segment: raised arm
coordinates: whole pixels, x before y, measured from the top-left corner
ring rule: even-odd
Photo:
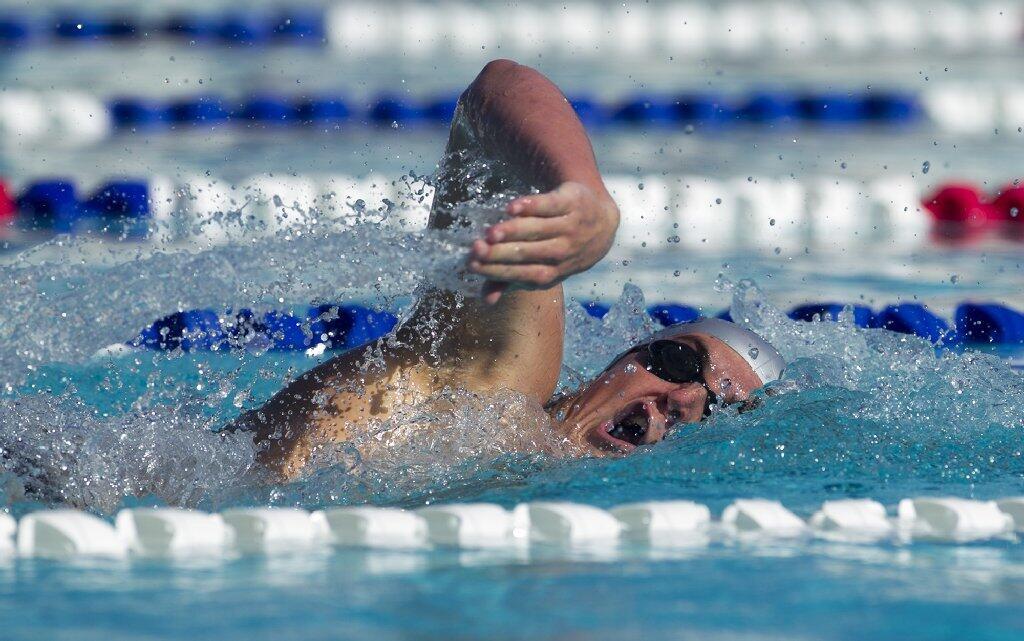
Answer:
[[[435,317],[439,302],[453,323],[453,332],[432,343],[433,352],[443,354],[447,369],[458,374],[454,383],[473,388],[507,387],[546,402],[555,388],[561,365],[564,319],[561,280],[590,268],[608,252],[618,224],[618,210],[603,184],[589,140],[575,112],[559,89],[539,72],[504,59],[489,63],[461,96],[441,173],[430,225],[439,229],[461,222],[452,217],[454,204],[489,195],[470,188],[466,162],[478,161],[481,156],[540,193],[517,197],[506,206],[508,218],[486,229],[472,244],[468,269],[487,278],[481,299],[470,300],[457,309],[448,295],[439,292],[422,302],[423,316]],[[506,186],[494,179],[486,189],[500,190]]]
[[[461,96],[460,111],[484,155],[501,161],[520,177],[543,193],[514,200],[506,208],[512,219],[491,227],[484,238],[474,243],[470,270],[492,279],[485,291],[485,300],[494,304],[509,285],[524,288],[547,288],[592,266],[608,253],[620,215],[602,180],[589,139],[574,110],[557,87],[539,72],[506,59],[490,62]],[[453,137],[455,145],[462,142]]]

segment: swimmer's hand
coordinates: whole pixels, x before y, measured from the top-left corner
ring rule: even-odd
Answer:
[[[517,198],[507,205],[507,213],[513,217],[487,229],[484,238],[473,242],[469,259],[469,270],[487,278],[483,291],[484,300],[490,304],[496,303],[505,291],[512,287],[527,289],[547,289],[574,274],[586,271],[604,257],[612,245],[619,220],[619,211],[611,197],[577,182],[565,182],[551,192]]]

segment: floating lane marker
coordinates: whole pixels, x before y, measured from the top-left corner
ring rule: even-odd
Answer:
[[[134,555],[163,557],[189,555],[200,553],[212,554],[222,551],[230,542],[231,532],[220,515],[175,508],[141,508],[120,510],[115,520],[115,529]]]
[[[113,526],[101,519],[77,510],[63,509],[32,513],[22,518],[19,524],[17,539],[17,549],[20,556],[59,559],[96,556],[101,557],[122,558],[127,555],[128,548]]]
[[[1014,529],[1014,517],[1002,511],[995,501],[980,501],[957,498],[916,498],[901,500],[898,506],[899,523],[905,534],[915,538],[926,540],[945,540],[959,542],[986,539],[1007,534]]]
[[[1013,520],[1014,529],[1018,532],[1024,532],[1024,497],[1014,497],[997,500],[996,503],[999,509],[1005,514],[1009,515]],[[0,525],[0,530],[2,530],[2,525]]]
[[[12,517],[5,513],[0,512],[0,556],[5,556],[13,553],[15,549],[14,544],[14,537],[17,531],[17,523]]]
[[[427,543],[427,523],[420,514],[399,509],[365,506],[333,508],[315,512],[311,516],[314,526],[322,537],[334,545],[345,547],[389,548],[419,548]]]
[[[623,537],[645,541],[655,544],[669,544],[688,541],[707,528],[711,520],[710,510],[707,506],[689,501],[652,501],[627,504],[613,508],[610,512],[623,525]]]
[[[809,522],[811,527],[826,538],[865,541],[881,539],[892,534],[895,529],[888,519],[883,505],[875,501],[867,499],[849,499],[824,502],[819,511],[812,516]]]
[[[759,534],[784,538],[800,536],[806,533],[807,527],[804,521],[788,510],[780,502],[762,499],[739,499],[724,509],[722,516],[722,522],[726,529],[740,536],[751,534]]]
[[[232,541],[235,548],[244,553],[271,552],[309,546],[315,542],[317,531],[307,511],[295,508],[256,507],[232,509],[222,512],[221,516],[234,535]]]
[[[507,545],[512,541],[513,519],[511,513],[498,505],[482,503],[472,503],[432,506],[425,507],[415,511],[426,521],[428,541],[437,545],[476,548],[499,547]]]
[[[532,543],[559,544],[563,545],[604,542],[613,542],[618,539],[623,527],[622,523],[606,510],[583,504],[564,502],[533,502],[518,505],[513,511],[514,531],[517,536],[524,535]]]

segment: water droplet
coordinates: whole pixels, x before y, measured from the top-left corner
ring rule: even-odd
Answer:
[[[926,174],[929,172],[930,168],[930,162],[928,161],[924,161],[922,165],[922,173]]]
[[[749,349],[748,353],[751,358],[756,360],[759,356],[759,352],[758,348],[754,347],[753,347]]]
[[[1019,208],[1015,207],[1011,207],[1011,208],[1009,213],[1011,218],[1015,218],[1018,216],[1019,212]]]
[[[950,278],[950,282],[954,284],[958,283],[959,281],[959,277],[957,274],[953,274]]]
[[[636,372],[637,371],[637,367],[634,363],[630,363],[626,365],[624,369],[626,373],[632,374]]]
[[[776,219],[772,218],[769,221],[769,225],[771,226],[775,226],[776,224]]]
[[[722,203],[722,199],[720,198],[716,198],[715,201],[715,203],[720,205]]]

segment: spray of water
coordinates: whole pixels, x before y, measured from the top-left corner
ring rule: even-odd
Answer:
[[[243,231],[229,244],[213,246],[179,243],[126,255],[87,241],[60,240],[4,265],[0,293],[8,303],[0,312],[0,504],[68,504],[104,512],[138,501],[216,508],[238,503],[319,505],[367,502],[413,505],[432,500],[490,499],[506,503],[537,497],[559,497],[599,504],[646,498],[686,497],[712,501],[749,493],[808,502],[827,496],[872,492],[881,498],[915,490],[992,492],[1019,487],[1023,474],[1024,386],[1020,377],[993,356],[939,352],[926,341],[885,331],[856,329],[849,315],[838,322],[803,323],[787,319],[752,282],[719,283],[733,298],[732,317],[774,342],[790,364],[784,380],[759,395],[760,406],[744,413],[729,407],[704,424],[679,427],[668,440],[622,460],[582,458],[555,438],[542,407],[509,391],[486,396],[451,388],[397,409],[389,420],[363,426],[346,444],[323,448],[303,478],[286,485],[268,485],[255,461],[250,436],[217,432],[240,412],[254,407],[315,362],[305,356],[257,350],[235,354],[138,353],[95,360],[96,349],[129,339],[153,319],[179,309],[280,308],[295,304],[368,299],[392,307],[426,284],[471,293],[478,285],[461,270],[472,227],[426,232],[403,231],[387,223],[397,209],[370,220],[327,223],[312,215],[271,235]],[[570,302],[561,386],[571,390],[605,367],[614,356],[654,331],[640,289],[629,285],[605,319],[594,319]],[[484,222],[497,215],[494,203],[468,203],[472,219]]]

